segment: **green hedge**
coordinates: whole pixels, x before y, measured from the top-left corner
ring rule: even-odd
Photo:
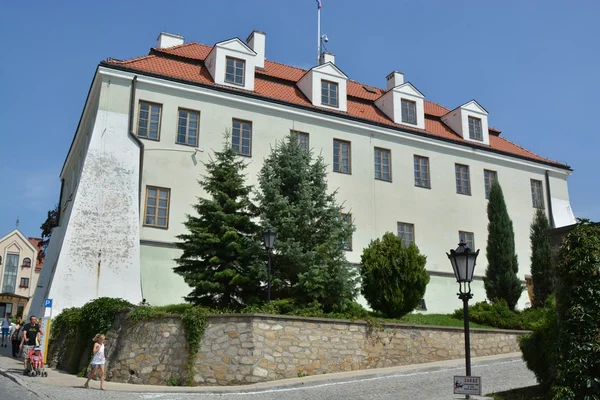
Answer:
[[[545,313],[545,309],[534,309],[530,308],[523,311],[514,311],[510,310],[505,300],[500,300],[491,304],[484,302],[479,302],[469,307],[469,319],[470,321],[500,329],[523,330],[530,330],[534,328],[538,322],[544,318]],[[463,308],[454,310],[453,317],[462,321],[464,317]]]

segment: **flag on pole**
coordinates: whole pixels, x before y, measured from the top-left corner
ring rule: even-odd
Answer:
[[[321,9],[322,7],[322,5],[321,0],[315,0],[317,1],[318,9]]]

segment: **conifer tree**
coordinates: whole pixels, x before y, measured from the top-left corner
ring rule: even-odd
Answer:
[[[543,209],[537,209],[530,231],[531,255],[531,271],[533,282],[533,307],[544,307],[546,301],[553,292],[553,281],[554,273],[552,265],[552,253],[550,240],[547,232],[550,228],[550,224]]]
[[[176,244],[184,253],[176,260],[178,265],[174,269],[193,290],[184,299],[195,304],[224,307],[246,304],[260,300],[261,280],[266,280],[264,263],[261,259],[260,229],[254,220],[257,216],[256,208],[252,203],[249,196],[253,190],[252,186],[246,185],[244,171],[247,165],[233,150],[229,140],[230,136],[226,132],[224,146],[221,151],[214,151],[214,158],[205,164],[206,174],[198,183],[209,197],[198,197],[198,202],[194,207],[197,215],[187,215],[187,220],[184,224],[188,232],[177,237],[182,241]]]
[[[327,167],[322,157],[318,157],[313,162],[312,151],[301,148],[295,135],[290,135],[276,146],[265,161],[258,178],[261,191],[258,195],[258,199],[263,225],[271,225],[277,232],[277,242],[272,267],[272,292],[274,298],[294,298],[296,302],[307,304],[317,300],[327,311],[343,309],[358,294],[357,281],[358,271],[347,262],[344,248],[350,244],[354,227],[352,222],[342,216],[344,212],[343,207],[336,202],[336,192],[329,193],[327,186]]]
[[[488,235],[486,253],[488,264],[485,272],[484,285],[488,299],[492,301],[504,299],[511,310],[514,310],[522,293],[522,285],[517,275],[518,271],[518,261],[515,249],[515,244],[513,224],[509,216],[500,184],[496,179],[491,187],[487,209],[488,219]]]

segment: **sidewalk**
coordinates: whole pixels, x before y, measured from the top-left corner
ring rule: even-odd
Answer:
[[[389,375],[396,375],[414,374],[443,369],[464,368],[464,360],[459,359],[428,363],[376,369],[343,372],[273,381],[247,385],[233,386],[212,386],[180,387],[149,385],[140,385],[112,382],[105,382],[105,388],[109,391],[148,393],[246,393],[303,386],[313,386],[375,377]],[[22,375],[23,367],[22,359],[16,360],[11,357],[10,347],[6,348],[0,348],[0,373],[23,386],[27,386],[28,381],[34,380],[38,383],[61,387],[82,387],[86,380],[54,369],[47,369],[49,377],[30,377]],[[507,361],[521,358],[521,353],[511,353],[502,355],[472,358],[473,365]],[[456,371],[461,376],[463,372]]]

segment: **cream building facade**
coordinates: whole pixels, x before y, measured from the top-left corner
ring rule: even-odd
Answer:
[[[30,300],[33,296],[43,264],[44,263],[37,260],[39,250],[38,244],[42,239],[34,238],[26,238],[17,228],[0,239],[0,316],[2,317],[7,313],[16,316],[22,317],[28,315],[31,303]]]
[[[254,30],[246,41],[235,38],[210,46],[185,42],[181,36],[162,33],[149,55],[128,61],[110,59],[98,65],[75,136],[62,170],[59,226],[53,232],[33,309],[42,311],[44,298],[54,298],[54,313],[101,296],[121,297],[136,303],[144,299],[154,305],[180,302],[190,290],[172,268],[179,252],[173,243],[184,230],[183,223],[197,197],[204,195],[197,183],[213,150],[221,150],[224,131],[232,132],[232,147],[249,162],[248,178],[254,185],[263,161],[277,141],[295,131],[303,145],[324,157],[330,168],[328,180],[330,190],[338,189],[338,198],[357,227],[346,257],[357,265],[363,248],[389,230],[416,244],[426,256],[431,279],[422,305],[426,312],[449,312],[461,305],[456,298],[456,283],[445,253],[462,239],[481,251],[473,285],[474,301],[486,299],[481,278],[486,268],[487,194],[493,178],[501,182],[514,228],[521,280],[529,273],[529,227],[537,207],[545,209],[555,228],[575,222],[570,206],[567,179],[573,172],[569,166],[541,157],[502,138],[500,131],[488,125],[488,111],[473,99],[452,110],[431,102],[396,70],[384,78],[385,90],[363,85],[346,76],[332,54],[323,53],[319,65],[307,71],[266,60],[266,34]],[[524,288],[520,308],[529,302]]]

